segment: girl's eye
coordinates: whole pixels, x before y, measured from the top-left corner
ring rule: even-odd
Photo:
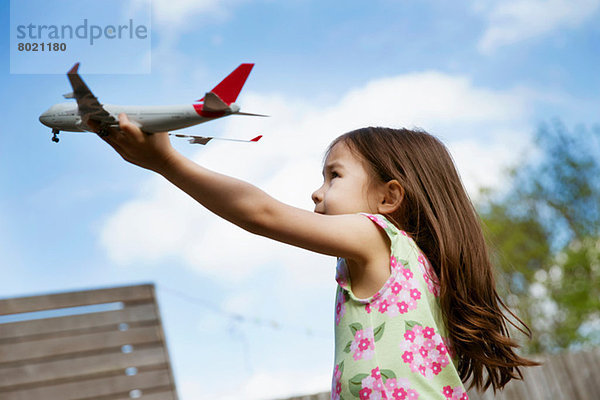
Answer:
[[[339,174],[337,172],[333,171],[330,174],[331,179],[333,179],[339,177]]]

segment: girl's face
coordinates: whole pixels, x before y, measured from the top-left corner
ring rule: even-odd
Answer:
[[[331,149],[325,161],[323,171],[324,181],[321,187],[312,194],[312,198],[315,204],[314,212],[329,215],[352,214],[360,212],[378,213],[379,193],[376,182],[370,175],[363,161],[354,154],[345,143],[340,142]]]

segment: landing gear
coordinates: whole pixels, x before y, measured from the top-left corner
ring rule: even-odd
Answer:
[[[58,135],[60,131],[56,128],[52,130],[53,135],[52,140],[53,142],[58,143],[59,141]]]

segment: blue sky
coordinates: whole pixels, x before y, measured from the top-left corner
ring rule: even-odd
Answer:
[[[320,184],[321,159],[328,142],[345,131],[366,125],[419,126],[441,137],[451,150],[470,194],[476,198],[477,188],[484,185],[501,189],[506,183],[502,170],[525,154],[538,123],[558,117],[568,124],[597,124],[600,105],[600,51],[599,0],[488,0],[475,2],[415,1],[351,1],[153,0],[151,74],[86,74],[128,55],[106,54],[93,67],[82,62],[80,72],[101,102],[120,104],[175,104],[195,101],[243,61],[257,63],[238,101],[244,111],[270,114],[268,119],[233,117],[187,129],[192,134],[250,138],[261,132],[265,136],[259,144],[212,143],[204,148],[177,141],[176,147],[199,163],[253,182],[277,198],[312,210],[310,195]],[[5,297],[137,283],[155,282],[181,399],[266,399],[329,389],[333,353],[334,260],[255,237],[219,220],[151,173],[126,164],[93,134],[62,134],[58,145],[51,142],[49,129],[39,123],[37,116],[71,90],[64,74],[10,74],[9,2],[1,2],[0,13],[5,29],[0,41],[4,56],[0,76],[0,106],[4,122],[0,130],[0,243],[3,277],[0,281],[0,297]],[[133,10],[140,1],[122,1],[121,14]],[[238,312],[261,323],[239,322],[229,317]],[[81,19],[81,10],[71,9],[64,18]],[[64,64],[65,73],[78,58]]]

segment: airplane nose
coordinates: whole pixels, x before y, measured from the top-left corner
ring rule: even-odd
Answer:
[[[48,118],[48,113],[47,111],[43,113],[39,116],[39,121],[43,124],[47,126],[49,126],[48,122],[49,116]]]

